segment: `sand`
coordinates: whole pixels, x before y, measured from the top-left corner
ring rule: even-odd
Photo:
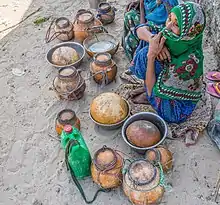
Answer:
[[[55,17],[65,16],[72,20],[77,10],[81,8],[89,8],[87,1],[71,0],[45,0],[23,1],[1,0],[0,7],[0,30],[17,22],[22,18],[42,6],[42,10],[14,29],[2,34],[1,32],[0,51],[0,127],[0,205],[73,205],[85,204],[66,170],[64,162],[64,153],[61,149],[59,141],[49,137],[48,133],[55,137],[54,121],[58,112],[65,108],[74,109],[81,120],[82,128],[82,133],[92,154],[104,145],[119,149],[133,156],[140,157],[124,143],[119,130],[107,132],[95,126],[90,119],[88,114],[90,101],[98,94],[107,91],[113,91],[121,82],[118,76],[117,81],[103,88],[98,87],[92,80],[86,80],[87,88],[84,96],[81,100],[72,102],[59,101],[51,88],[53,79],[57,74],[57,69],[50,66],[45,58],[48,49],[60,41],[55,41],[48,44],[44,42],[45,34],[50,22],[45,23],[39,26],[34,26],[33,21],[40,16],[46,17],[50,16]],[[165,141],[174,153],[174,171],[168,175],[168,181],[172,184],[173,188],[167,191],[163,200],[163,204],[172,205],[214,205],[212,193],[216,182],[219,169],[219,152],[204,131],[196,145],[188,148],[180,141]],[[120,188],[107,194],[101,193],[94,205],[126,205],[130,204]],[[117,9],[115,22],[106,28],[119,39],[123,30],[123,11],[128,1],[121,0],[111,2]],[[210,70],[216,66],[216,62],[214,58],[212,48],[205,44],[205,70]],[[121,46],[114,58],[118,66],[118,75],[127,67],[128,63]],[[97,188],[89,178],[81,182],[89,198],[91,198]],[[81,67],[84,77],[89,76],[89,58],[86,57]],[[21,77],[12,74],[15,68],[25,72]],[[7,23],[2,27],[2,21]]]

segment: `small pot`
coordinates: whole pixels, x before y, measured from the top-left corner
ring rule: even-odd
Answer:
[[[172,153],[166,148],[162,146],[158,146],[160,147],[154,148],[152,149],[147,151],[146,154],[146,159],[152,162],[161,163],[162,167],[164,172],[166,172],[172,168],[173,164],[173,160]]]
[[[62,110],[62,111],[58,113],[55,124],[56,131],[58,135],[62,135],[61,134],[65,125],[69,125],[73,126],[79,130],[80,130],[80,122],[79,118],[78,118],[73,110],[69,109],[66,109]]]
[[[59,99],[72,100],[77,100],[83,97],[86,86],[85,81],[75,67],[70,66],[70,67],[61,68],[59,71],[59,75],[54,79],[53,86],[59,98]]]
[[[122,181],[122,177],[123,159],[120,154],[116,151],[112,149],[105,146],[104,147],[100,149],[95,153],[93,161],[91,167],[91,172],[93,181],[100,186],[105,189],[114,188],[116,188],[120,186]]]
[[[101,26],[103,26],[102,25],[101,21],[95,18],[93,13],[87,10],[82,9],[78,11],[76,15],[74,24],[73,25],[74,29],[73,27],[75,37],[75,41],[81,43],[89,36],[89,32],[88,30],[94,27]],[[98,28],[96,32],[100,32],[100,30]]]
[[[115,62],[111,59],[111,55],[108,53],[99,53],[95,55],[93,59],[93,62],[90,63],[90,71],[92,76],[96,83],[100,84],[104,84],[106,85],[114,81],[117,73],[117,67]]]
[[[163,196],[164,192],[164,187],[160,184],[162,184],[161,175],[162,174],[160,169],[149,162],[149,161],[143,159],[132,161],[128,168],[124,174],[123,179],[123,189],[125,194],[133,204],[138,205],[156,204],[160,202]]]
[[[53,21],[52,21],[50,26],[47,32],[46,37],[46,42],[48,43],[56,38],[62,41],[68,41],[72,39],[73,39],[74,36],[73,27],[72,23],[68,19],[64,17],[59,17],[61,18],[56,19]],[[54,31],[52,35],[51,36],[51,31],[53,24],[54,26]]]
[[[114,7],[110,7],[112,6],[108,3],[100,3],[98,7],[98,12],[97,17],[103,24],[104,25],[109,24],[113,22],[115,18],[115,9]]]

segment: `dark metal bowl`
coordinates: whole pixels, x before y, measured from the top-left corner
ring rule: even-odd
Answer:
[[[126,103],[128,107],[128,113],[126,117],[121,121],[117,123],[113,124],[106,124],[100,123],[94,120],[91,114],[91,111],[89,111],[89,114],[92,121],[97,125],[103,128],[103,129],[110,130],[114,130],[120,128],[129,117],[130,115],[130,109],[131,111],[129,103],[124,99],[123,99]]]
[[[63,68],[69,66],[79,67],[85,55],[85,51],[84,47],[80,44],[76,42],[63,42],[65,43],[60,43],[51,48],[48,52],[46,56],[48,62],[53,66],[57,68]],[[52,60],[52,55],[55,50],[60,47],[62,47],[65,46],[73,48],[76,50],[79,56],[79,60],[74,63],[67,65],[60,66],[53,63]]]
[[[167,136],[168,130],[166,122],[159,116],[156,114],[149,112],[140,112],[128,118],[124,124],[122,128],[122,136],[124,140],[130,147],[136,151],[141,154],[145,154],[146,151],[150,149],[154,148],[160,145],[164,141]],[[129,125],[135,121],[139,121],[137,120],[145,120],[149,121],[158,127],[159,130],[161,134],[161,140],[156,144],[152,146],[143,148],[136,146],[130,143],[127,138],[126,134],[126,130]]]

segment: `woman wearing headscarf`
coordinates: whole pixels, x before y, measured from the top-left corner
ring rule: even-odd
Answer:
[[[189,116],[191,115],[202,95],[201,91],[202,87],[203,69],[203,56],[202,43],[203,33],[205,26],[205,15],[200,5],[192,2],[187,2],[174,7],[169,15],[164,28],[159,27],[155,24],[151,22],[140,26],[142,27],[147,26],[152,33],[160,33],[151,36],[147,44],[136,52],[130,71],[139,78],[144,80],[147,97],[147,99],[152,106],[162,118],[171,123],[180,123],[186,121]],[[168,48],[170,55],[170,60],[162,61],[157,60],[157,58],[163,48],[164,44]]]

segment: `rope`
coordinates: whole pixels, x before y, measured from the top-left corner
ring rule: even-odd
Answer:
[[[77,144],[79,144],[80,145],[78,141],[72,139],[68,142],[65,152],[65,161],[68,172],[69,170],[72,178],[72,179],[80,193],[86,203],[89,204],[93,203],[96,199],[100,191],[101,192],[108,192],[112,190],[108,189],[104,189],[102,188],[97,190],[92,200],[88,200],[86,197],[85,193],[81,185],[76,177],[74,172],[70,166],[68,158],[69,155],[72,147],[73,146]]]

